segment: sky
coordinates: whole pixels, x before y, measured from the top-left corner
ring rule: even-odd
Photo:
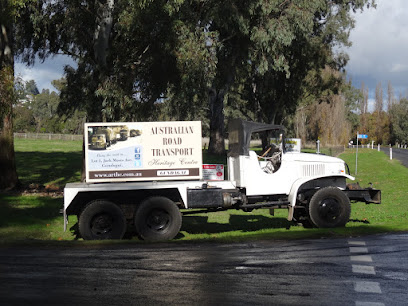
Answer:
[[[370,104],[373,103],[376,85],[381,82],[384,93],[384,100],[386,100],[387,86],[389,80],[394,88],[396,98],[408,95],[408,0],[376,0],[377,8],[364,9],[363,13],[357,12],[354,16],[357,24],[350,34],[351,47],[344,49],[348,54],[350,59],[346,67],[347,74],[356,88],[361,88],[362,80],[369,89]],[[62,77],[64,65],[76,65],[70,58],[63,56],[55,56],[42,63],[38,62],[32,67],[27,67],[23,64],[16,62],[16,75],[28,80],[34,79],[40,92],[44,89],[57,90],[52,86],[51,81]]]
[[[34,66],[29,67],[22,63],[17,60],[15,64],[15,77],[21,77],[24,81],[33,80],[35,81],[40,92],[44,89],[48,89],[51,91],[58,91],[52,86],[51,82],[62,77],[64,73],[64,66],[69,65],[76,67],[75,63],[70,57],[61,55],[57,55],[49,58],[43,62],[37,60]]]
[[[356,26],[350,34],[350,40],[352,43],[352,47],[344,50],[349,54],[350,59],[346,67],[347,74],[356,88],[361,88],[362,80],[369,89],[370,100],[374,98],[376,86],[380,81],[383,87],[384,96],[386,96],[388,80],[390,81],[394,89],[396,98],[408,95],[408,1],[404,0],[376,0],[377,5],[376,9],[366,9],[361,13],[355,13]]]

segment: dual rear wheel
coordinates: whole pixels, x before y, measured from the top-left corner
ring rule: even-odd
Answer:
[[[169,240],[174,238],[178,233],[181,227],[182,219],[180,211],[174,202],[165,197],[155,196],[143,200],[137,208],[133,220],[138,235],[142,240],[152,241]],[[96,200],[91,202],[84,208],[79,217],[79,231],[82,238],[86,240],[122,239],[127,229],[127,223],[121,208],[111,201],[105,200]]]

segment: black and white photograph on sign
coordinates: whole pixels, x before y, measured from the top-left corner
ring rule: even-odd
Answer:
[[[142,132],[140,128],[135,128],[129,129],[129,127],[125,125],[119,125],[117,126],[89,126],[87,131],[88,133],[88,148],[91,150],[104,150],[122,147],[121,143],[128,140],[132,141],[134,144],[141,140],[136,137],[141,136]]]

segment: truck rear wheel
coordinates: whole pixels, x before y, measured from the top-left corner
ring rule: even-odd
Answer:
[[[173,201],[165,197],[156,196],[154,197],[149,197],[140,204],[135,213],[134,222],[137,233],[141,239],[149,241],[172,240],[178,233],[180,231],[182,220],[181,214],[178,208]]]
[[[351,209],[350,202],[349,198],[339,189],[335,187],[326,187],[317,191],[312,197],[309,204],[309,213],[311,221],[318,227],[323,228],[343,227],[349,221]]]
[[[126,221],[122,211],[117,205],[109,201],[103,200],[96,200],[91,202],[84,208],[79,217],[79,230],[81,237],[85,240],[93,240],[116,239],[122,239],[126,230]]]

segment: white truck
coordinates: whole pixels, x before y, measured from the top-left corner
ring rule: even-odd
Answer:
[[[356,184],[347,184],[346,179],[355,180],[348,172],[348,166],[340,159],[323,155],[292,152],[285,152],[284,128],[280,126],[250,122],[239,119],[232,119],[229,124],[229,148],[227,160],[228,180],[218,181],[206,181],[202,179],[201,171],[196,171],[191,164],[202,168],[201,145],[201,124],[199,128],[200,135],[195,134],[193,139],[189,133],[198,132],[195,124],[185,127],[174,127],[174,121],[170,127],[132,127],[139,129],[145,137],[136,144],[128,144],[135,153],[136,163],[141,169],[129,175],[122,171],[102,173],[99,169],[92,178],[87,174],[87,182],[67,184],[64,190],[64,230],[67,229],[68,215],[76,215],[78,219],[79,234],[84,239],[121,239],[131,224],[140,239],[152,241],[173,239],[180,231],[183,213],[237,209],[248,211],[264,208],[288,210],[288,220],[298,222],[304,225],[324,228],[345,226],[349,220],[351,208],[350,201],[381,204],[381,191],[373,188],[362,189]],[[179,153],[193,154],[194,148],[187,148],[185,140],[193,142],[196,137],[199,144],[200,156],[197,163],[192,161],[188,166],[175,165],[170,161],[174,158],[186,161]],[[269,148],[259,155],[250,148],[250,140],[257,134],[267,135]],[[143,163],[147,161],[149,151],[156,155],[153,163],[165,169],[143,169],[140,153],[145,152]],[[150,149],[140,145],[149,140],[157,145],[162,142],[173,147],[162,149]],[[157,133],[175,133],[179,137],[168,138],[158,141],[154,137]],[[104,155],[99,166],[120,167],[109,159],[111,163],[107,165],[102,163],[108,159]],[[86,167],[95,168],[95,164],[91,166],[87,163]],[[90,160],[97,162],[97,158],[91,157]],[[146,172],[153,177],[146,177]],[[161,161],[157,159],[160,154]]]

